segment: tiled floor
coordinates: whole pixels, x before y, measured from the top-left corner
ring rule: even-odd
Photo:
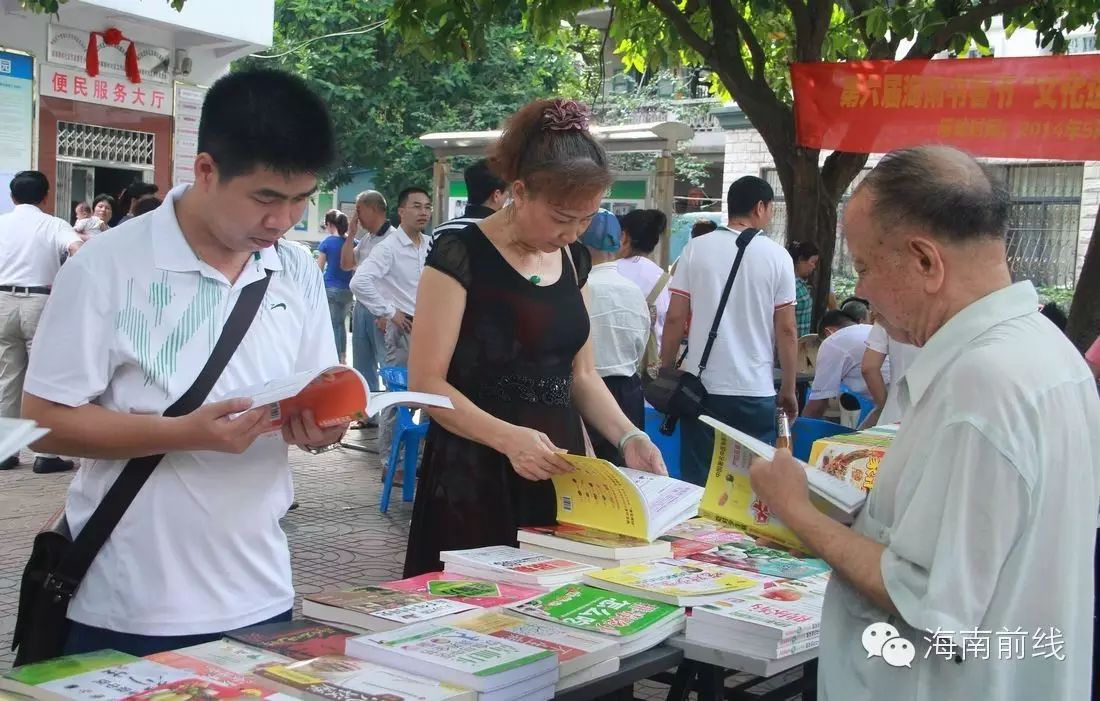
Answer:
[[[299,508],[289,513],[282,522],[290,543],[296,591],[301,594],[392,580],[400,577],[412,506],[401,501],[400,488],[395,488],[388,513],[381,514],[378,508],[381,489],[378,453],[345,449],[314,456],[292,449],[291,459]],[[24,464],[12,471],[0,471],[0,671],[9,668],[14,656],[9,649],[18,601],[19,578],[29,553],[34,533],[61,507],[71,474],[35,475],[30,471],[30,459],[25,456]],[[650,701],[665,699],[666,686],[646,682],[636,686],[636,696]],[[374,431],[349,434],[368,450],[375,451]]]

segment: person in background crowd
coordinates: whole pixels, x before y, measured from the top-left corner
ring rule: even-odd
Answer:
[[[430,197],[423,188],[409,187],[398,195],[398,211],[400,226],[371,250],[370,254],[356,270],[349,285],[355,297],[377,320],[377,324],[384,334],[385,348],[384,367],[408,367],[409,343],[416,306],[417,290],[431,240],[423,233],[429,222],[432,209]],[[379,445],[385,447],[382,454],[386,456],[397,410],[389,409],[380,421]]]
[[[659,282],[663,286],[653,304],[653,327],[658,343],[658,352],[671,297],[668,287],[669,278],[664,271],[651,257],[668,225],[667,215],[657,209],[635,209],[621,216],[619,221],[622,232],[620,256],[617,266],[618,273],[638,286],[647,302]]]
[[[1010,208],[1010,192],[970,156],[947,146],[927,146],[888,153],[861,183],[845,208],[843,230],[859,279],[856,290],[869,300],[890,336],[922,349],[900,382],[898,397],[905,419],[877,471],[874,488],[850,529],[819,511],[809,500],[805,469],[783,449],[772,462],[756,461],[750,471],[756,496],[819,557],[833,567],[822,611],[818,685],[821,701],[888,699],[995,699],[999,701],[1079,701],[1089,698],[1093,655],[1094,548],[1100,488],[1100,402],[1093,379],[1076,348],[1038,313],[1037,293],[1030,282],[1013,283],[1006,261],[1005,235]],[[885,622],[912,647],[913,667],[895,667],[867,653],[868,626]],[[983,643],[1004,648],[1004,631],[1021,631],[1024,653],[1008,657],[980,653]]]
[[[328,235],[318,246],[317,264],[323,272],[331,322],[340,364],[346,363],[347,321],[353,298],[349,287],[352,273],[341,268],[341,252],[348,235],[349,224],[347,216],[338,210],[333,209],[325,214],[325,228]]]
[[[593,266],[589,276],[589,316],[596,371],[624,413],[637,428],[645,429],[645,400],[638,370],[651,330],[649,307],[644,296],[635,283],[619,273],[615,262],[619,251],[621,234],[619,220],[610,212],[601,208],[579,240],[587,247]],[[616,446],[602,436],[594,426],[587,425],[596,456],[618,465],[622,465],[622,457]]]
[[[690,233],[690,238],[693,239],[714,231],[718,228],[718,223],[710,219],[702,219],[695,222],[692,226]]]
[[[482,221],[436,240],[420,285],[410,364],[410,389],[450,396],[454,411],[433,411],[414,508],[404,569],[406,577],[439,570],[439,551],[495,545],[515,545],[518,527],[555,524],[556,506],[550,476],[571,470],[557,449],[585,453],[582,417],[621,450],[627,467],[664,474],[660,451],[626,417],[595,370],[586,303],[590,261],[587,249],[576,241],[592,220],[612,179],[605,152],[587,130],[587,111],[575,102],[561,99],[532,102],[510,117],[491,157],[492,169],[511,185],[514,203]]]
[[[1040,309],[1040,313],[1054,324],[1059,330],[1064,332],[1068,323],[1068,318],[1066,314],[1056,302],[1049,302],[1042,305]]]
[[[811,289],[807,281],[816,268],[820,259],[819,250],[815,244],[811,242],[791,241],[786,247],[793,260],[796,286],[796,307],[795,312],[797,333],[800,338],[811,333],[813,310],[813,298]]]
[[[869,324],[873,322],[870,305],[868,301],[858,297],[853,296],[847,298],[839,305],[838,309],[858,324]]]
[[[74,224],[90,218],[92,215],[92,210],[90,205],[84,201],[80,201],[75,204],[74,209]]]
[[[862,373],[862,361],[872,327],[868,324],[860,322],[858,317],[841,309],[827,311],[822,319],[819,334],[822,340],[817,356],[815,377],[802,415],[811,418],[818,418],[824,415],[831,399],[839,398],[842,384],[857,393],[867,394],[868,388]],[[886,381],[889,377],[890,367],[887,361],[881,369]]]
[[[370,252],[394,230],[387,218],[387,202],[382,194],[372,189],[359,193],[356,199],[355,215],[350,223],[349,235],[344,241],[340,256],[341,269],[353,272],[369,257]],[[373,315],[362,302],[356,300],[353,305],[352,320],[352,365],[364,378],[371,392],[381,391],[379,367],[385,356],[385,342],[380,320]],[[366,422],[357,422],[351,426],[357,429],[375,425],[373,419]],[[359,230],[363,234],[358,241],[353,240]]]
[[[482,159],[469,166],[464,172],[464,179],[467,190],[467,204],[462,216],[443,223],[432,231],[434,240],[446,233],[463,229],[469,224],[486,218],[502,208],[508,197],[508,185],[492,171],[486,159]]]
[[[136,216],[135,209],[141,200],[146,197],[156,195],[160,188],[154,183],[147,183],[142,181],[138,181],[130,185],[120,196],[117,207],[125,212],[117,221],[111,224],[111,226],[116,226]]]
[[[885,328],[880,322],[876,321],[868,335],[866,342],[866,347],[861,363],[861,373],[869,393],[876,407],[865,420],[861,428],[899,422],[901,418],[897,395],[900,382],[905,373],[917,356],[919,348],[909,344],[900,342],[889,336]],[[888,388],[884,379],[889,376]]]
[[[135,205],[132,211],[135,218],[152,211],[156,209],[162,204],[162,200],[154,195],[149,195],[141,198]]]
[[[74,229],[81,239],[85,241],[97,234],[107,230],[115,208],[115,200],[112,196],[105,194],[100,194],[93,201],[93,213],[91,217],[74,225]]]
[[[68,222],[43,212],[50,186],[46,176],[39,171],[23,171],[15,174],[9,185],[14,210],[0,216],[0,417],[11,419],[21,416],[22,394],[29,356],[44,308],[61,265],[62,256],[74,254],[83,243]],[[32,469],[38,474],[72,470],[74,463],[51,454],[38,453]],[[0,471],[17,467],[21,458],[17,455],[0,455]]]
[[[705,407],[710,415],[763,441],[774,442],[777,405],[791,418],[797,416],[796,381],[797,337],[795,322],[795,295],[794,266],[787,250],[760,232],[747,245],[722,318],[707,366],[700,378],[709,393]],[[763,229],[770,223],[774,208],[774,191],[764,179],[747,175],[731,184],[727,197],[730,226],[689,241],[679,259],[671,285],[672,299],[666,320],[661,355],[663,367],[674,368],[687,319],[691,316],[688,351],[681,368],[696,375],[737,251],[737,237],[747,228]],[[713,430],[696,418],[681,418],[681,467],[684,480],[704,486],[712,458]],[[773,358],[777,349],[782,373],[778,397],[775,388]]]
[[[71,624],[64,654],[110,649],[141,656],[216,640],[229,630],[269,621],[290,621],[294,598],[289,549],[279,522],[294,499],[287,446],[318,452],[336,445],[347,426],[320,429],[309,412],[283,416],[282,432],[272,431],[268,407],[252,408],[248,397],[213,401],[180,418],[161,416],[197,378],[244,287],[270,276],[265,296],[248,330],[211,392],[212,400],[256,384],[336,363],[321,273],[307,252],[278,242],[301,216],[318,186],[317,174],[335,159],[335,139],[324,102],[298,77],[272,70],[246,69],[225,74],[207,91],[199,123],[194,184],[173,188],[162,207],[94,243],[63,267],[38,331],[52,350],[31,355],[23,412],[51,430],[41,444],[88,459],[70,486],[65,515],[76,536],[131,457],[165,454],[90,567],[67,609]]]

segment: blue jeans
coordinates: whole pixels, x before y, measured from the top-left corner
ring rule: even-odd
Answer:
[[[776,437],[775,419],[776,411],[776,397],[751,397],[710,395],[707,399],[705,413],[766,443],[774,444]],[[681,479],[700,486],[705,486],[712,460],[714,441],[714,429],[695,418],[682,418],[681,423]]]
[[[385,358],[385,344],[383,334],[375,325],[375,318],[361,303],[357,302],[354,305],[352,326],[353,358],[352,365],[365,379],[369,388],[372,392],[380,392],[380,382],[378,372],[380,364]]]
[[[123,633],[85,625],[71,621],[71,627],[63,651],[64,656],[108,649],[115,650],[141,657],[215,641],[224,637],[225,632],[220,632],[179,636],[151,636]],[[290,621],[292,617],[292,609],[268,619],[254,625]]]
[[[347,321],[349,312],[353,299],[350,289],[333,288],[331,287],[326,289],[330,315],[338,356],[343,359],[346,353],[347,335]]]

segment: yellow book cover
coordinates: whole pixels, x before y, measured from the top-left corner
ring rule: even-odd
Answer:
[[[623,566],[594,573],[587,576],[588,580],[598,586],[602,583],[617,584],[644,592],[676,596],[704,596],[725,594],[754,587],[759,584],[759,580],[737,575],[727,569],[699,562],[662,559],[654,562]]]
[[[799,551],[806,551],[806,547],[796,535],[771,512],[767,505],[757,498],[751,487],[748,469],[755,454],[744,446],[716,430],[713,458],[700,510],[701,515],[722,523],[743,528],[752,535],[763,537]]]
[[[559,522],[600,530],[652,542],[671,527],[696,515],[703,490],[697,486],[675,479],[626,468],[619,468],[604,460],[574,455],[563,455],[575,470],[552,478],[557,500],[557,518]]]

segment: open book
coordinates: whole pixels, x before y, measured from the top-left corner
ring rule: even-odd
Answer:
[[[632,537],[651,542],[674,526],[697,515],[703,492],[702,488],[679,480],[627,468],[619,468],[604,460],[574,455],[562,455],[574,468],[574,472],[554,476],[552,480],[557,496],[557,521]]]
[[[363,377],[355,369],[345,366],[334,366],[329,368],[307,371],[257,385],[236,389],[223,395],[221,399],[247,397],[252,399],[254,407],[271,406],[272,427],[280,427],[285,417],[300,413],[307,408],[313,411],[317,425],[323,428],[345,424],[373,416],[390,407],[398,405],[428,406],[453,409],[452,401],[446,396],[415,392],[390,392],[371,394]]]
[[[0,418],[0,462],[18,453],[24,448],[48,434],[50,430],[39,427],[34,421],[24,419],[6,418]]]

